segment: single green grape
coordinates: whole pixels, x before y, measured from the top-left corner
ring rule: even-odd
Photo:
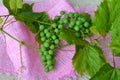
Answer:
[[[47,66],[47,62],[42,62],[42,64],[44,67]]]
[[[48,55],[48,51],[44,51],[44,55]]]
[[[41,60],[42,62],[46,60],[46,57],[45,56],[41,56]]]
[[[64,24],[67,24],[69,22],[67,21],[69,20],[65,19],[63,20]]]
[[[69,12],[68,15],[70,17],[74,17],[74,14],[71,12]]]
[[[47,63],[47,65],[52,65],[53,64],[52,60],[48,60]]]
[[[50,71],[54,69],[54,67],[55,66],[51,65],[48,67]]]
[[[53,35],[52,38],[54,40],[57,38],[56,35]]]
[[[57,44],[59,44],[60,40],[59,42],[59,39],[55,39],[54,43]]]
[[[41,50],[39,53],[40,57],[41,56],[44,54]]]
[[[43,44],[42,46],[41,44],[41,51],[45,51],[46,49]]]
[[[44,25],[40,25],[39,28],[40,31],[44,30],[45,26],[44,28]]]
[[[58,27],[60,29],[64,28],[63,27],[63,25],[59,24]]]
[[[49,68],[45,68],[44,70],[45,72],[49,72]]]
[[[76,25],[81,25],[81,21],[76,21]]]
[[[50,55],[46,55],[46,59],[48,60],[51,60],[52,58],[52,56]]]
[[[82,27],[83,29],[83,25],[79,25],[80,30]]]
[[[70,24],[69,25],[68,27],[70,28],[73,28],[74,26]]]
[[[65,14],[64,17],[64,19],[68,19],[69,18],[68,14]]]
[[[60,14],[63,15],[65,14],[65,11],[60,11]]]
[[[44,33],[49,33],[49,31],[50,30],[46,29],[45,28]]]
[[[56,22],[55,24],[54,22],[51,26],[53,27],[51,28],[56,28],[57,26]]]
[[[78,11],[77,13],[76,11],[74,14],[74,17],[78,17],[79,15]]]
[[[80,31],[79,26],[75,26],[74,29],[75,31],[79,31],[79,29]]]
[[[59,33],[59,29],[57,28],[55,28],[54,32],[57,33]]]
[[[45,42],[44,45],[44,47],[49,47],[49,42]]]
[[[52,54],[53,56],[54,52],[53,50],[49,50],[48,52],[51,56]]]
[[[60,19],[60,16],[55,16],[54,20],[57,21]]]
[[[46,39],[46,37],[42,37],[41,40],[42,41],[44,42]]]
[[[58,20],[60,21],[57,23],[62,24],[65,22],[63,20]]]
[[[70,24],[72,26],[76,25],[75,24],[75,21],[71,21]]]
[[[51,44],[50,49],[54,49],[55,47],[56,46],[52,45]]]
[[[89,33],[89,29],[85,29],[85,32],[83,33],[87,33],[85,34]]]
[[[79,19],[82,21],[80,22],[85,22],[87,20],[84,18]]]
[[[84,25],[84,27],[88,28],[89,26],[89,22],[85,22]]]
[[[49,31],[47,34],[46,32],[46,37],[49,38],[51,37],[51,33]]]
[[[45,36],[44,32],[40,32],[40,37],[44,37]]]

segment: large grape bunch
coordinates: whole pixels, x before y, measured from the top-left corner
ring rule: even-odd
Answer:
[[[76,12],[72,13],[74,12],[70,12],[67,14],[66,15],[64,11],[61,11],[60,14],[62,15],[58,16],[55,16],[55,17],[52,21],[51,25],[49,27],[43,24],[40,24],[39,27],[40,32],[40,36],[42,43],[40,46],[40,52],[39,52],[41,59],[42,64],[44,67],[44,71],[47,72],[48,72],[54,69],[54,65],[56,61],[54,58],[55,54],[56,56],[55,50],[59,44],[60,42],[60,40],[58,36],[59,35],[61,30],[65,28],[67,28],[73,31],[74,31],[74,35],[72,35],[78,38],[81,38],[85,36],[83,35],[88,35],[90,31],[89,32],[90,21],[88,20],[87,19],[85,16],[79,14],[79,13]]]

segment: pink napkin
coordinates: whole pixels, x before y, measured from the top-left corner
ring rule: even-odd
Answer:
[[[77,77],[77,75],[72,66],[72,58],[74,54],[75,50],[74,46],[70,45],[72,46],[68,46],[62,49],[57,51],[55,59],[56,59],[55,69],[52,71],[48,73],[45,73],[43,69],[43,67],[40,61],[40,58],[38,52],[27,47],[23,46],[22,47],[22,60],[24,68],[23,69],[22,76],[22,80],[63,80],[63,78],[71,78],[76,79]],[[8,73],[13,74],[18,76],[18,78],[19,80],[21,76],[20,71],[21,64],[20,57],[20,45],[15,41],[6,35],[0,33],[0,72],[4,73]],[[73,11],[85,12],[90,13],[93,17],[94,10],[96,10],[96,8],[79,8],[73,9],[66,0],[43,0],[43,1],[39,3],[35,3],[33,7],[33,11],[37,12],[46,11],[52,19],[55,15],[59,15],[59,13],[61,10],[65,10],[67,12],[75,12]],[[5,31],[12,35],[16,38],[23,41],[28,44],[33,46],[38,47],[38,44],[35,42],[34,37],[34,36],[23,23],[19,22],[15,22],[6,27],[5,26]],[[8,14],[8,13],[7,9],[3,6],[0,6],[0,11],[1,9],[0,15]],[[9,20],[13,21],[15,20],[11,17],[10,16]],[[6,43],[5,41],[6,38]],[[109,50],[104,50],[107,51]],[[106,49],[105,47],[104,49]]]

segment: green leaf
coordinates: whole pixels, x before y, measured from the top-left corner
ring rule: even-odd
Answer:
[[[110,31],[110,37],[111,35],[110,42],[110,48],[114,55],[119,56],[120,56],[120,15],[114,22],[112,27]]]
[[[10,14],[16,14],[18,9],[21,8],[22,8],[23,2],[23,0],[3,0],[3,3],[9,11]]]
[[[97,74],[90,79],[91,80],[120,80],[120,69],[114,68],[109,65],[110,64],[106,64],[96,73]]]
[[[0,16],[0,24],[2,24],[3,20]]]
[[[87,73],[92,76],[96,74],[97,70],[98,72],[99,70],[103,65],[104,63],[104,59],[102,50],[98,47],[96,45],[94,46],[87,43],[86,44],[85,46],[76,45],[76,52],[72,60],[73,66],[77,72],[81,75],[84,73]]]
[[[119,7],[120,3],[120,0],[103,0],[103,2],[101,2],[101,3],[98,7],[98,9],[95,13],[94,17],[92,21],[93,25],[93,28],[97,30],[99,33],[100,34],[104,37],[105,37],[107,33],[108,33],[111,28],[112,24],[115,20],[120,14],[119,15],[120,9],[120,5]]]
[[[78,38],[74,36],[74,32],[72,30],[64,28],[65,29],[62,29],[59,35],[58,35],[60,39],[64,39],[66,41],[70,44],[71,44],[83,45],[87,42],[85,41],[80,38]]]

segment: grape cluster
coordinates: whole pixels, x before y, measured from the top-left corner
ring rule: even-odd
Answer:
[[[60,20],[59,23],[63,25],[67,25],[69,29],[73,30],[74,31],[74,35],[78,38],[82,37],[89,34],[90,30],[89,32],[90,22],[91,21],[87,20],[87,18],[83,16],[76,12],[70,12],[67,14],[66,15],[64,11],[61,11],[60,13],[63,17],[64,18]]]
[[[66,15],[64,11],[61,11],[60,14],[62,15],[58,16],[55,16],[55,17],[52,21],[51,25],[49,27],[45,25],[41,24],[39,26],[40,36],[42,43],[40,47],[40,50],[39,55],[40,53],[42,63],[44,67],[45,72],[48,72],[54,69],[54,65],[55,61],[54,57],[55,55],[55,51],[54,51],[57,46],[60,42],[60,40],[58,36],[59,35],[61,30],[65,28],[67,28],[73,31],[74,35],[78,38],[83,37],[83,35],[89,34],[89,28],[90,24],[88,20],[83,16],[82,16],[78,13],[76,12],[72,13],[74,12],[70,12],[67,14]]]
[[[55,23],[51,23],[53,24],[49,27],[45,27],[44,25],[40,25],[39,27],[41,40],[42,42],[42,44],[40,48],[41,49],[39,53],[40,54],[42,63],[45,68],[45,72],[48,72],[54,69],[54,67],[55,59],[53,58],[55,55],[54,48],[55,50],[56,45],[58,45],[60,41],[57,35],[58,35],[61,28],[63,28],[63,26],[62,25],[58,25]]]

